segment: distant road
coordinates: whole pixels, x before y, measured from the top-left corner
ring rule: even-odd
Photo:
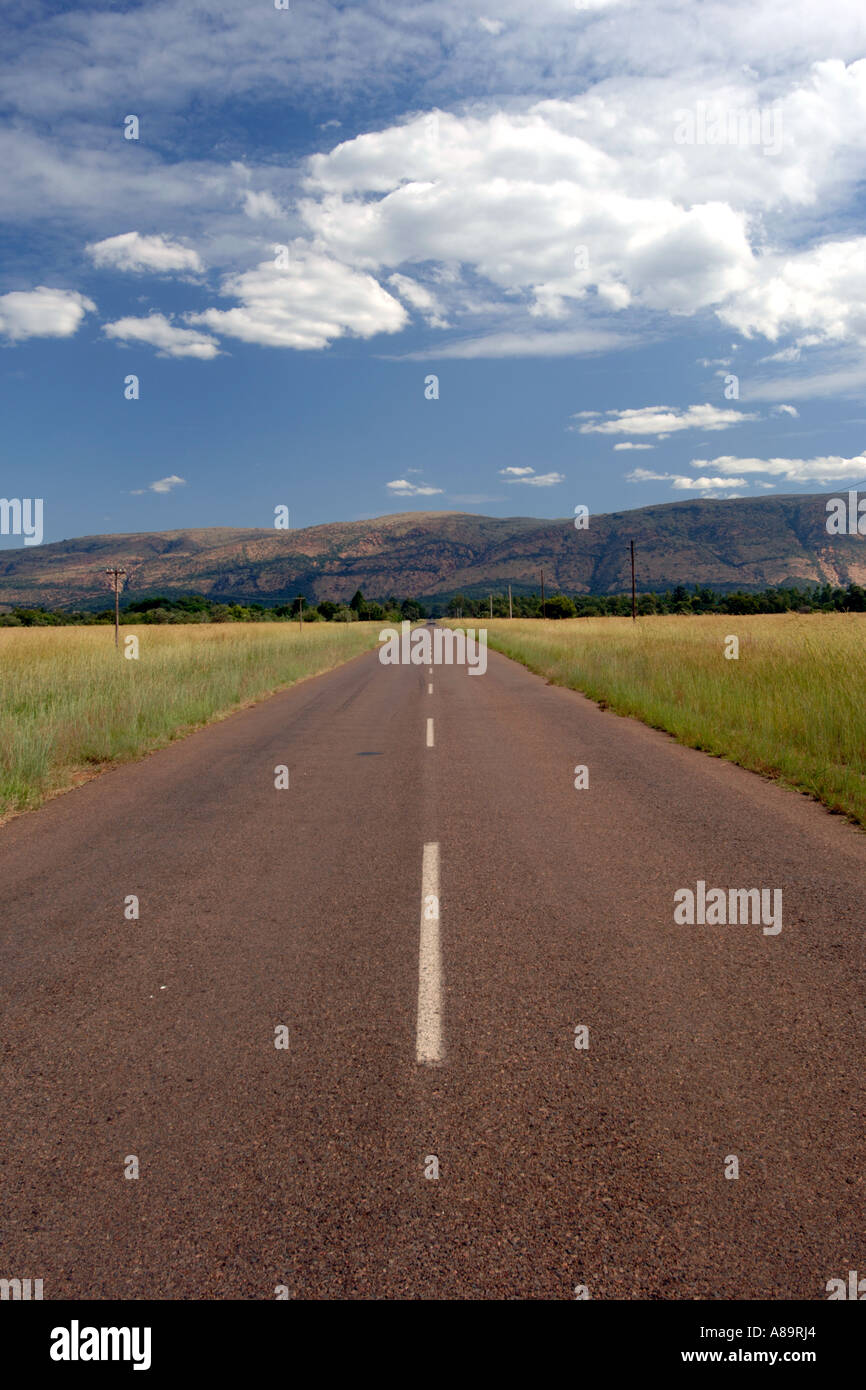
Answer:
[[[0,829],[0,923],[3,1018],[0,1277],[43,1277],[45,1298],[272,1298],[279,1284],[295,1298],[572,1298],[579,1284],[594,1298],[824,1298],[826,1281],[866,1267],[863,1142],[866,837],[811,802],[552,686],[492,651],[487,672],[382,666],[372,652],[59,798]],[[781,888],[784,927],[675,925],[674,892],[708,886]],[[124,919],[127,896],[139,897],[140,919]],[[588,767],[589,789],[575,790],[575,766]],[[289,768],[289,789],[275,790],[275,768]]]

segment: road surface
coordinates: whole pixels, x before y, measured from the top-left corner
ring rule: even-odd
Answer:
[[[863,1160],[865,836],[809,801],[551,686],[494,652],[483,677],[452,667],[383,667],[372,652],[59,798],[0,829],[3,1032],[0,1276],[43,1278],[45,1298],[273,1299],[278,1286],[292,1298],[537,1298],[776,1299],[825,1298],[826,1281],[866,1267]],[[697,884],[782,889],[783,928],[675,924],[674,893]],[[588,768],[589,788],[575,789],[575,766]],[[128,896],[139,898],[139,919],[124,916]],[[288,788],[275,788],[277,767],[288,768]]]

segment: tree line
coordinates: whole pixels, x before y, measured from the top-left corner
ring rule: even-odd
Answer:
[[[405,619],[416,621],[427,616],[427,609],[414,599],[399,600],[393,596],[377,601],[367,600],[359,589],[348,604],[325,600],[318,604],[309,604],[304,596],[298,595],[289,602],[269,606],[259,603],[228,603],[193,594],[174,598],[157,596],[139,599],[123,604],[120,609],[120,623],[125,625],[242,622],[279,622],[283,621],[328,622],[378,621],[397,624]],[[115,620],[114,607],[96,611],[62,611],[39,607],[16,606],[8,613],[0,614],[0,626],[87,625],[113,625]]]
[[[757,591],[721,592],[706,586],[677,586],[662,592],[639,593],[636,597],[636,610],[639,616],[706,614],[740,615],[791,612],[809,612],[866,611],[866,590],[852,583],[844,588],[826,585],[805,587],[783,586]],[[632,616],[631,593],[606,595],[546,593],[543,612],[540,592],[513,596],[513,617],[560,619],[580,617]],[[444,616],[480,619],[490,616],[490,597],[470,599],[458,593],[445,605]],[[492,598],[493,617],[509,617],[508,597],[493,593]]]
[[[445,603],[434,601],[428,607],[414,599],[367,600],[359,588],[347,604],[327,600],[310,605],[304,596],[269,606],[259,603],[228,603],[193,594],[174,598],[160,596],[138,599],[121,606],[121,624],[157,624],[286,621],[323,622],[375,621],[389,624],[421,620],[430,616],[481,620],[490,615],[490,597],[470,598],[458,593]],[[663,591],[638,594],[636,607],[639,616],[706,614],[741,615],[792,612],[866,612],[866,589],[850,582],[845,588],[828,584],[807,587],[783,586],[757,591],[720,592],[707,586],[679,586]],[[549,619],[631,615],[631,594],[578,594],[570,596],[557,592],[545,594],[544,615]],[[95,625],[114,624],[114,608],[95,611],[65,611],[17,606],[0,615],[0,626]],[[540,592],[513,596],[513,615],[517,618],[543,617]],[[493,617],[509,617],[508,597],[493,593]]]

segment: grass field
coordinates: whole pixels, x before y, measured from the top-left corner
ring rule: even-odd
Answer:
[[[650,617],[637,620],[608,618],[540,622],[536,620],[474,620],[488,629],[489,644],[555,683],[577,689],[610,708],[672,734],[682,742],[792,785],[866,826],[866,614]],[[739,659],[724,657],[725,637],[731,633],[739,638]]]
[[[138,757],[208,722],[306,677],[330,668],[376,645],[381,623],[305,624],[302,633],[294,623],[122,626],[120,651],[115,651],[113,629],[105,627],[0,629],[0,818],[37,805],[51,792],[71,786],[102,767]],[[122,640],[132,633],[140,639],[139,659],[124,658]]]

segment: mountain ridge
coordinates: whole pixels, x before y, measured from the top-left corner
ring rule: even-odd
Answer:
[[[833,492],[730,499],[686,499],[590,516],[587,530],[575,530],[573,517],[552,519],[525,517],[496,518],[456,511],[402,512],[365,520],[326,523],[297,530],[218,527],[95,535],[0,551],[0,608],[41,605],[62,609],[101,606],[109,590],[104,568],[117,563],[128,569],[127,598],[198,592],[220,600],[279,602],[303,592],[308,601],[345,600],[360,587],[367,595],[430,598],[503,590],[509,582],[516,593],[538,588],[542,567],[549,592],[614,593],[630,588],[629,540],[635,539],[638,589],[643,592],[687,584],[756,589],[783,584],[866,582],[865,537],[827,534],[826,499],[848,493],[843,488]]]

